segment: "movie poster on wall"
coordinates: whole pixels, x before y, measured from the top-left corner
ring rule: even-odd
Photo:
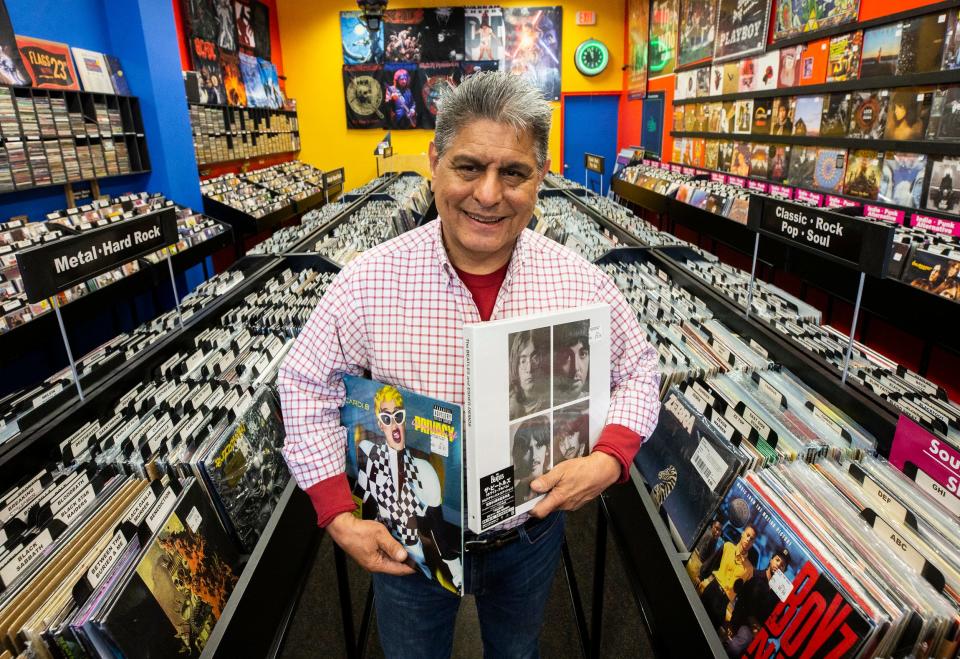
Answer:
[[[384,95],[384,88],[381,82],[381,66],[376,64],[343,65],[343,78],[347,125],[348,128],[381,128],[386,125],[385,116],[383,111]]]
[[[651,4],[648,52],[648,71],[650,79],[673,74],[676,65],[677,29],[679,0],[652,0]]]
[[[340,11],[341,39],[344,65],[358,64],[379,63],[383,61],[383,47],[384,31],[382,22],[379,31],[373,36],[361,21],[359,11]]]
[[[505,32],[502,9],[498,6],[485,5],[487,6],[474,6],[465,8],[464,31],[464,41],[465,59],[475,61],[498,61],[500,69],[504,69],[505,39]]]
[[[384,114],[387,127],[393,129],[413,129],[419,127],[419,119],[422,107],[418,97],[418,89],[417,64],[409,62],[384,63],[381,75],[381,81],[384,91]]]
[[[420,64],[417,71],[419,83],[421,109],[420,116],[420,125],[424,128],[434,128],[440,100],[443,95],[457,86],[461,78],[461,67],[459,62],[433,62]]]
[[[559,100],[561,83],[560,72],[562,11],[560,7],[529,7],[525,8],[504,8],[506,70],[512,74],[521,76],[542,91],[546,99],[555,101]]]
[[[856,21],[859,13],[859,0],[775,0],[773,43],[807,32],[815,31],[842,24]]]
[[[418,62],[421,58],[422,25],[424,16],[424,9],[388,9],[384,14],[384,50],[386,62]]]
[[[421,60],[426,62],[459,61],[464,59],[464,7],[438,7],[425,9],[422,26]]]
[[[717,0],[681,0],[681,13],[682,19],[679,23],[677,66],[682,67],[706,61],[712,57],[714,48],[714,37],[717,25],[716,16]]]
[[[764,51],[768,32],[771,0],[719,0],[715,46],[713,56],[716,63]]]
[[[647,64],[650,0],[627,0],[629,52],[628,94],[630,99],[641,98],[646,95],[647,83]]]

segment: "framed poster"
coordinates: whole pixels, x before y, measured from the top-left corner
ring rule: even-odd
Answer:
[[[682,67],[706,61],[712,57],[714,49],[714,38],[717,25],[717,0],[681,0],[681,13],[682,19],[679,24],[677,66]]]
[[[649,37],[648,46],[648,72],[649,78],[672,75],[676,66],[677,26],[679,0],[652,0],[651,4]]]
[[[771,0],[719,0],[717,15],[717,27],[713,55],[715,62],[721,62],[764,51],[769,27],[769,19],[771,8]]]
[[[646,95],[647,81],[647,65],[650,0],[627,0],[627,7],[629,51],[627,90],[629,98],[640,98]]]
[[[859,0],[776,0],[774,15],[775,19],[773,39],[774,43],[805,33],[856,21],[859,13]]]
[[[470,61],[498,61],[500,69],[504,69],[505,43],[504,25],[502,9],[498,6],[467,6],[464,11],[464,59]]]

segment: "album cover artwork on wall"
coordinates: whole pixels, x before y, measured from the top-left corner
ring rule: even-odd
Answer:
[[[878,197],[881,177],[881,156],[876,150],[858,149],[850,152],[844,184],[845,194],[870,200],[874,200]]]
[[[419,62],[421,58],[422,42],[423,37],[422,26],[424,18],[424,9],[388,9],[384,14],[384,58],[386,62]]]
[[[933,94],[932,90],[922,90],[914,88],[900,88],[892,91],[887,105],[886,126],[884,134],[884,139],[901,141],[906,140],[922,140],[925,135],[930,116]]]
[[[846,149],[822,148],[817,148],[813,182],[813,187],[824,192],[838,194],[842,192],[847,154]]]
[[[350,65],[357,64],[377,63],[383,61],[384,27],[382,21],[379,29],[375,34],[371,33],[360,20],[360,13],[356,11],[341,11],[340,16],[341,40],[344,64]]]
[[[765,48],[768,31],[768,21],[770,14],[770,0],[719,0],[717,12],[717,26],[713,54],[714,62],[720,62],[762,52]]]
[[[960,188],[958,184],[960,180],[960,160],[954,158],[944,157],[934,160],[931,168],[930,181],[927,196],[926,208],[942,212],[956,214],[960,213]]]
[[[891,76],[896,74],[901,47],[902,29],[898,22],[869,29],[864,32],[864,39],[860,73],[861,78],[880,76]]]
[[[773,42],[779,41],[805,33],[856,21],[859,13],[859,0],[820,0],[816,1],[804,0],[775,0]]]
[[[927,133],[927,140],[944,140],[955,141],[960,140],[960,87],[949,87],[934,91]]]
[[[562,7],[545,7],[505,8],[503,12],[506,46],[506,70],[515,75],[519,75],[541,90],[547,100],[557,101],[560,97],[561,79],[561,65]]]
[[[418,91],[417,64],[408,62],[394,63],[388,63],[383,64],[381,81],[384,91],[384,114],[387,127],[397,129],[411,129],[419,127],[419,120],[422,106],[418,101]]]
[[[942,13],[936,13],[913,18],[901,24],[902,35],[896,75],[905,75],[932,72],[940,69],[947,25],[946,14]]]
[[[921,203],[921,197],[927,166],[927,155],[919,154],[888,152],[883,157],[881,180],[877,197],[881,202],[913,208],[919,208]]]
[[[460,7],[425,8],[421,29],[421,60],[425,62],[440,62],[459,61],[464,59],[464,33],[465,17],[464,8]]]
[[[456,87],[459,83],[462,73],[460,63],[444,62],[437,63],[425,62],[418,65],[417,74],[419,79],[420,103],[422,109],[420,113],[420,126],[426,128],[434,127],[438,109],[438,101],[444,93]]]
[[[850,121],[850,105],[851,101],[848,94],[836,93],[825,96],[821,126],[821,137],[845,137]]]
[[[800,96],[795,99],[793,105],[793,135],[800,136],[819,136],[823,110],[824,98],[821,94],[811,96]]]
[[[850,94],[850,123],[848,127],[847,136],[851,138],[864,139],[879,139],[883,137],[886,124],[887,105],[889,98],[888,90],[875,91],[858,91]]]
[[[682,67],[709,60],[713,54],[717,20],[716,16],[717,0],[681,0],[681,19],[679,25],[678,52],[677,65]]]

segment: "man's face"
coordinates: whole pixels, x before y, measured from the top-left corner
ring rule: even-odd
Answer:
[[[782,556],[778,554],[773,557],[770,562],[769,567],[769,572],[771,575],[778,571],[782,571],[784,567],[784,564]]]
[[[559,448],[563,459],[569,459],[576,458],[578,455],[580,447],[580,432],[572,432],[570,433],[564,433],[561,437],[559,443]]]
[[[533,443],[530,448],[531,462],[531,475],[535,477],[542,476],[545,472],[547,445],[543,444]]]
[[[380,410],[377,414],[377,422],[378,426],[384,435],[388,446],[396,450],[403,450],[405,446],[405,410],[394,401],[388,400],[381,404]]]
[[[589,348],[579,341],[562,351],[559,356],[559,369],[561,374],[568,379],[571,392],[576,395],[583,391],[588,381],[589,371]]]
[[[462,127],[441,158],[434,144],[430,144],[430,159],[433,178],[433,189],[442,226],[444,241],[451,263],[472,274],[487,274],[500,268],[509,261],[516,239],[532,217],[539,186],[549,166],[548,160],[541,172],[537,166],[533,136],[529,132],[519,135],[510,125],[479,118]]]
[[[711,526],[711,534],[714,539],[719,538],[721,534],[721,527],[720,522],[714,521]]]
[[[533,392],[536,380],[536,373],[539,366],[539,356],[535,353],[533,341],[528,341],[522,348],[519,354],[518,369],[519,383],[524,395],[529,397]]]
[[[752,546],[756,536],[756,531],[752,527],[748,527],[743,532],[740,540],[739,547],[741,552],[747,552]]]

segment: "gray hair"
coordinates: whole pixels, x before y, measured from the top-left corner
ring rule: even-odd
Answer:
[[[486,119],[511,125],[519,135],[528,131],[532,133],[538,167],[542,169],[546,163],[552,114],[551,108],[540,90],[519,76],[499,72],[479,72],[468,77],[457,87],[443,94],[439,101],[434,140],[438,154],[442,155],[455,138],[460,129],[470,122],[479,119]]]

